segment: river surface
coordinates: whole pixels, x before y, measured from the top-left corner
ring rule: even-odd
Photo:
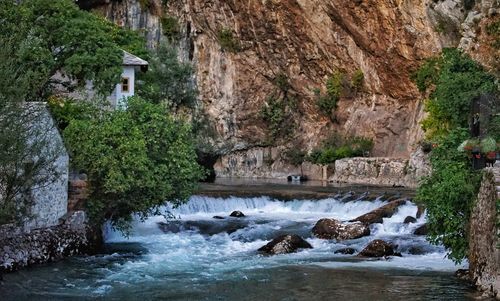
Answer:
[[[332,197],[319,200],[295,200],[285,202],[267,197],[235,197],[219,198],[204,196],[193,196],[188,203],[176,209],[166,208],[176,219],[154,216],[144,222],[134,221],[132,233],[128,238],[106,228],[106,249],[101,255],[73,258],[5,275],[0,290],[0,300],[372,300],[471,300],[474,292],[469,285],[453,276],[454,271],[465,266],[457,266],[446,258],[444,248],[428,244],[424,237],[412,235],[412,231],[425,222],[425,215],[414,224],[403,224],[406,216],[415,216],[418,207],[409,202],[401,207],[391,218],[385,218],[383,223],[371,225],[371,236],[354,240],[339,242],[314,238],[310,230],[318,219],[326,217],[349,220],[387,203],[381,198],[374,201],[353,200],[345,202]],[[255,251],[276,236],[285,233],[295,233],[305,238],[315,248],[284,255],[264,256]],[[358,258],[352,255],[333,254],[337,249],[352,247],[359,251],[376,237],[395,243],[403,256],[378,260]],[[243,218],[227,217],[232,210],[240,210],[248,216]],[[226,219],[214,219],[215,214]]]

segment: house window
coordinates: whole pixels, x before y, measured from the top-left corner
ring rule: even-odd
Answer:
[[[128,77],[123,77],[122,80],[122,92],[124,93],[128,93],[130,88],[130,82]]]

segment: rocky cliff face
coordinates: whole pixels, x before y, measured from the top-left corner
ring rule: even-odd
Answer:
[[[179,21],[181,36],[177,42],[181,50],[181,56],[195,65],[200,102],[216,129],[218,150],[222,153],[247,150],[271,144],[310,150],[334,130],[349,134],[373,138],[375,143],[372,156],[408,157],[422,136],[419,121],[423,115],[421,96],[410,79],[411,72],[416,70],[423,59],[438,54],[443,47],[460,46],[488,66],[495,65],[494,52],[485,40],[484,25],[496,17],[499,0],[358,0],[354,1],[332,0],[169,0],[167,7],[161,7],[160,0],[83,1],[79,4],[96,9],[118,24],[145,31],[151,47],[161,39],[161,19],[167,15],[173,16]],[[281,90],[276,79],[281,77],[289,82],[288,96],[296,102],[293,116],[293,135],[269,140],[269,128],[260,116],[260,110],[269,104],[269,96]],[[334,123],[317,109],[313,89],[325,90],[325,83],[332,73],[339,71],[349,80],[358,69],[364,74],[364,84],[359,90],[344,93],[339,102]],[[223,47],[228,41],[233,47]],[[222,39],[221,32],[229,33]]]

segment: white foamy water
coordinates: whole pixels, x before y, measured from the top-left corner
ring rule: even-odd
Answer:
[[[138,242],[148,250],[142,261],[126,263],[122,266],[124,272],[132,272],[139,267],[153,276],[166,270],[197,273],[201,268],[203,274],[221,278],[226,271],[303,263],[319,265],[325,267],[386,267],[410,269],[450,271],[458,268],[453,262],[445,258],[445,248],[430,245],[424,237],[412,235],[414,230],[425,222],[425,215],[414,224],[403,224],[404,219],[408,216],[415,216],[418,207],[409,202],[399,208],[392,217],[384,219],[383,224],[372,224],[370,236],[341,242],[318,239],[311,235],[311,230],[317,220],[327,217],[347,221],[384,205],[386,202],[380,200],[343,202],[335,199],[282,201],[274,200],[267,197],[247,198],[231,197],[227,199],[195,196],[177,209],[163,208],[178,218],[173,220],[168,220],[162,216],[155,216],[144,222],[135,222],[131,236],[127,238],[116,232],[110,230],[106,235],[107,242]],[[371,241],[378,238],[395,243],[404,257],[385,260],[346,260],[354,257],[350,255],[333,254],[336,250],[346,247],[350,247],[360,251]],[[278,235],[292,232],[300,235],[313,245],[314,249],[300,251],[293,254],[273,256],[262,256],[255,251]],[[247,216],[242,219],[227,217],[234,210],[241,210]],[[165,229],[161,230],[158,223],[168,223]],[[214,219],[215,215],[226,217],[222,220]],[[421,255],[410,255],[416,252]]]

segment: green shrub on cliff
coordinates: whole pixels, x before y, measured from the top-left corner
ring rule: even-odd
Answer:
[[[141,218],[146,218],[149,214],[157,213],[160,206],[167,202],[177,205],[186,200],[192,192],[197,182],[202,176],[202,170],[196,162],[196,154],[190,126],[185,122],[171,116],[167,107],[161,104],[153,104],[136,97],[129,99],[127,110],[105,111],[89,119],[73,120],[64,131],[64,138],[71,156],[72,166],[87,173],[90,184],[90,192],[88,204],[89,213],[93,221],[99,224],[106,220],[110,221],[114,227],[120,230],[127,230],[132,214],[136,214]]]
[[[334,162],[339,159],[353,157],[365,156],[369,152],[370,152],[373,146],[373,141],[367,138],[358,136],[350,137],[346,137],[336,134],[334,134],[323,141],[320,148],[314,149],[308,157],[307,160],[316,164],[329,164]]]
[[[457,49],[444,49],[441,57],[429,59],[413,77],[421,91],[425,91],[430,97],[425,106],[428,115],[422,123],[427,138],[432,140],[437,146],[432,150],[431,155],[432,174],[423,179],[417,191],[416,200],[425,204],[427,208],[428,224],[429,231],[428,238],[432,243],[443,244],[448,251],[448,256],[456,262],[460,262],[468,255],[468,226],[472,206],[479,190],[481,174],[472,170],[471,163],[464,153],[459,151],[459,147],[463,141],[469,138],[468,129],[468,122],[473,99],[478,96],[485,93],[498,93],[494,77],[484,71],[482,67]]]
[[[429,114],[427,119],[422,122],[428,139],[437,139],[446,135],[449,130],[459,127],[468,127],[469,113],[472,101],[476,97],[488,93],[493,93],[498,92],[494,76],[485,72],[484,68],[458,49],[443,49],[442,55],[437,58],[431,58],[425,62],[413,77],[418,87],[422,91],[427,91],[430,95],[429,99],[426,103],[426,109]],[[446,129],[443,129],[443,125],[446,125]]]
[[[457,150],[457,146],[468,137],[467,129],[456,129],[451,131],[449,135],[442,139],[436,148],[431,153],[432,174],[428,177],[424,178],[418,190],[417,200],[424,203],[427,208],[428,230],[429,228],[428,238],[432,243],[444,245],[447,249],[449,258],[459,263],[467,256],[468,248],[468,223],[473,203],[479,189],[481,174],[472,170],[471,165],[465,154]]]
[[[235,38],[231,29],[227,28],[222,28],[224,29],[220,29],[217,33],[217,38],[223,50],[224,50],[235,53],[240,51],[240,45],[236,38]]]

